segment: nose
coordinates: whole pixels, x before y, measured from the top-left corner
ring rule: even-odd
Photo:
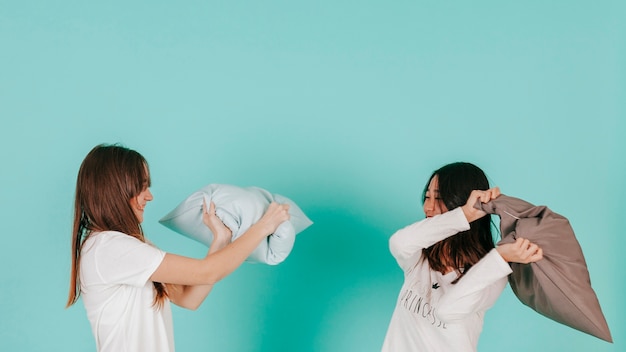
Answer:
[[[146,198],[145,196],[146,201],[150,201],[153,200],[153,196],[149,188],[147,189]]]
[[[426,198],[424,201],[424,203],[423,207],[425,212],[430,212],[430,211],[434,210],[434,200],[430,198]]]

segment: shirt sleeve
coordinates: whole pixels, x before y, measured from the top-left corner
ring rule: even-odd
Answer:
[[[145,243],[134,237],[122,233],[112,232],[98,234],[105,236],[97,246],[95,256],[96,271],[101,278],[102,282],[109,284],[125,284],[139,287],[144,286],[154,272],[163,260],[165,253],[151,244]]]
[[[462,319],[473,313],[485,311],[493,306],[506,286],[507,282],[507,277],[512,271],[508,264],[494,248],[477,263],[470,268],[466,274],[443,295],[439,303],[438,314],[439,318],[445,322],[450,322]]]
[[[442,214],[416,222],[401,229],[391,236],[389,243],[390,251],[402,269],[406,271],[418,262],[421,256],[422,250],[444,239],[463,231],[468,230],[470,226],[461,208],[459,207]]]

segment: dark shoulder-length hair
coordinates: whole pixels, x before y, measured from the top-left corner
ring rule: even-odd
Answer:
[[[138,196],[145,188],[150,186],[148,163],[142,155],[135,151],[116,144],[112,145],[101,144],[95,147],[90,151],[81,164],[78,174],[75,195],[71,248],[72,256],[69,293],[67,307],[73,305],[78,299],[80,295],[80,257],[82,246],[85,240],[91,233],[101,231],[117,231],[136,238],[142,242],[146,241],[140,224],[130,204],[131,199]],[[161,307],[167,295],[164,284],[154,282],[154,287],[156,291],[154,305]]]
[[[455,282],[495,246],[491,228],[491,219],[489,215],[470,223],[470,229],[445,239],[424,250],[425,255],[432,270],[444,273],[450,268],[454,268],[460,276]],[[422,198],[423,202],[431,180],[436,176],[438,180],[438,189],[441,200],[448,210],[463,206],[467,201],[470,194],[473,190],[489,190],[489,184],[486,174],[478,167],[468,162],[456,162],[444,166],[432,173],[424,189]]]

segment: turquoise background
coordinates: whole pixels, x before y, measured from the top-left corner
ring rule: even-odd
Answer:
[[[316,223],[299,235],[290,257],[277,267],[246,263],[220,283],[197,312],[173,308],[178,351],[379,351],[403,279],[388,249],[387,240],[396,229],[422,218],[420,192],[431,171],[448,162],[466,160],[481,166],[504,193],[548,206],[570,219],[587,259],[590,275],[616,343],[611,344],[548,320],[521,304],[508,288],[487,315],[479,351],[626,351],[623,201],[626,197],[626,123],[626,4],[622,1],[261,1],[135,1],[0,1],[0,181],[2,252],[0,256],[0,351],[88,351],[96,348],[82,303],[65,310],[69,273],[71,215],[76,174],[83,157],[95,144],[119,142],[141,152],[151,164],[154,200],[147,208],[144,228],[150,239],[166,251],[201,258],[207,248],[165,228],[156,221],[192,192],[210,182],[257,186],[291,197]]]

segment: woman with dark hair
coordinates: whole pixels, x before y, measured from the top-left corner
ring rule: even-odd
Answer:
[[[263,217],[244,234],[231,243],[232,234],[216,215],[214,203],[203,206],[203,221],[215,236],[205,258],[194,259],[163,252],[149,242],[142,231],[141,225],[146,204],[154,198],[149,189],[151,180],[147,162],[138,152],[118,145],[99,145],[92,149],[80,166],[76,188],[72,237],[72,261],[68,307],[74,304],[81,294],[96,342],[96,350],[117,352],[130,351],[174,351],[173,331],[170,301],[184,308],[195,309],[204,301],[214,284],[235,270],[267,236],[273,233],[280,224],[289,219],[288,205],[270,204]]]
[[[381,351],[406,351],[453,352],[476,351],[485,313],[495,302],[505,287],[510,273],[509,262],[530,263],[542,259],[542,249],[525,239],[520,238],[514,243],[495,246],[492,234],[490,217],[473,206],[478,202],[486,203],[500,195],[499,187],[490,188],[486,175],[481,169],[470,163],[459,162],[446,165],[433,172],[423,192],[423,208],[426,218],[397,231],[390,239],[389,243],[391,252],[404,272],[405,279]]]

